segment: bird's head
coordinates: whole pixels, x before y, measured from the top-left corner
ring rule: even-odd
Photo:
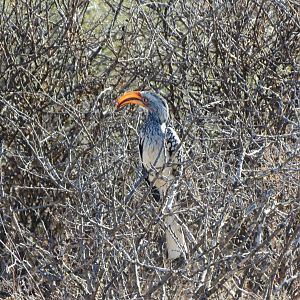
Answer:
[[[136,104],[148,110],[153,116],[157,117],[162,124],[168,120],[169,114],[168,106],[166,100],[161,96],[155,93],[147,91],[128,91],[117,100],[116,109],[118,110],[127,105],[128,104]]]

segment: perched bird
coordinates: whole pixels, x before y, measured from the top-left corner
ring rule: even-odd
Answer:
[[[173,213],[174,208],[177,206],[174,195],[168,195],[168,190],[178,175],[180,175],[182,168],[182,153],[181,149],[177,149],[180,143],[180,139],[172,127],[167,127],[167,123],[169,116],[169,110],[166,100],[161,96],[155,93],[147,91],[128,91],[117,100],[116,109],[118,110],[128,104],[135,104],[140,106],[148,111],[146,119],[140,131],[139,142],[139,148],[140,156],[144,170],[148,173],[146,180],[149,184],[153,184],[152,194],[156,200],[166,201],[168,210],[165,218],[166,230],[166,242],[169,260],[176,259],[182,255],[185,256],[187,252],[187,248],[184,235],[181,227]],[[171,197],[171,199],[166,198]]]

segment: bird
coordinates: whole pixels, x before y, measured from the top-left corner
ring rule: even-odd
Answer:
[[[134,104],[140,106],[148,112],[139,134],[139,152],[143,170],[146,174],[146,180],[148,185],[152,186],[152,194],[155,200],[166,201],[166,214],[164,220],[166,231],[166,246],[169,260],[174,260],[180,257],[186,258],[188,250],[182,226],[178,222],[179,218],[173,213],[174,209],[178,207],[174,194],[168,196],[168,191],[182,172],[182,149],[180,146],[180,140],[175,130],[167,125],[169,118],[169,109],[166,99],[159,94],[149,91],[127,91],[117,99],[116,110],[118,111],[129,104]]]

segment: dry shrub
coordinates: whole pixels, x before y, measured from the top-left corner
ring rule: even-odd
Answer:
[[[0,297],[18,299],[250,299],[296,299],[299,285],[299,196],[299,131],[299,4],[295,1],[164,1],[160,2],[130,1],[24,1],[3,1],[0,8],[1,17],[0,118],[1,122],[0,217],[1,286]],[[184,174],[180,179],[181,217],[196,240],[189,242],[190,254],[187,261],[167,262],[164,242],[164,228],[161,209],[163,205],[152,198],[146,185],[142,183],[131,193],[140,171],[137,146],[138,128],[144,116],[140,110],[128,110],[117,114],[112,111],[116,98],[127,89],[145,89],[159,91],[168,99],[173,125],[182,137],[185,150]]]

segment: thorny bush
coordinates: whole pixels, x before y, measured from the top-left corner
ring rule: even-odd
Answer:
[[[186,1],[110,0],[97,1],[77,0],[22,0],[4,1],[0,5],[0,136],[1,140],[0,159],[0,298],[25,299],[287,299],[296,298],[299,287],[300,200],[299,47],[299,2],[291,0]],[[138,128],[144,116],[142,111],[129,109],[114,114],[114,105],[118,96],[128,89],[153,90],[165,95],[170,108],[172,123],[182,139],[185,153],[184,174],[179,179],[180,217],[195,239],[189,242],[190,255],[187,260],[171,263],[166,259],[161,204],[153,200],[144,182],[132,189],[140,175],[140,165],[137,146]]]

